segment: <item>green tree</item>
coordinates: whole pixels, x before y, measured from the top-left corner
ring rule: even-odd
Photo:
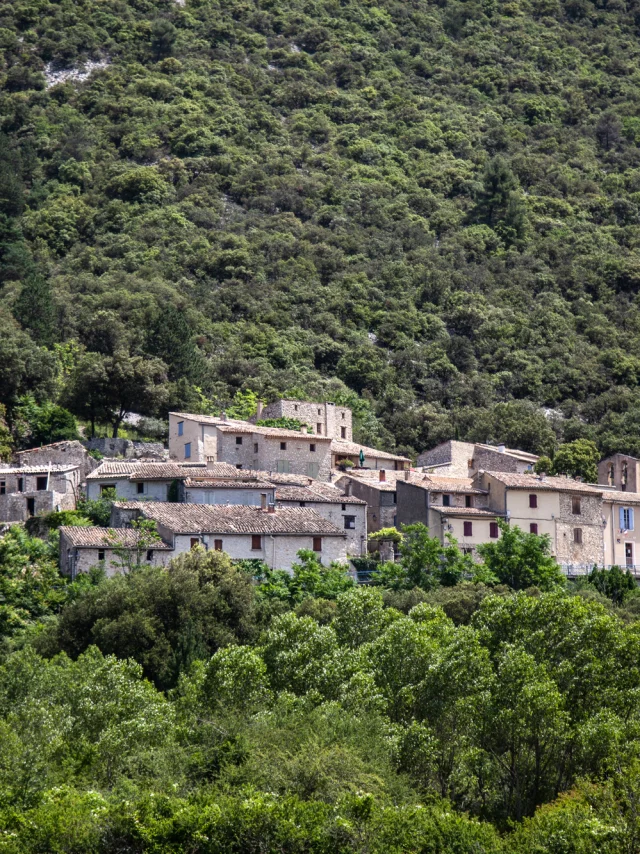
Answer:
[[[171,305],[166,305],[160,311],[148,333],[147,340],[147,349],[150,354],[159,358],[168,366],[168,376],[170,380],[176,380],[183,377],[193,382],[197,382],[202,371],[202,362],[200,354],[194,342],[193,333],[185,316],[185,312]]]
[[[588,483],[598,483],[598,472],[597,465],[600,459],[600,454],[595,443],[587,439],[577,439],[571,442],[561,445],[557,450],[553,458],[553,474],[562,475],[567,475],[571,477],[579,477]]]
[[[488,568],[498,581],[518,590],[534,586],[544,590],[548,590],[564,583],[564,578],[557,563],[550,553],[550,541],[548,537],[523,532],[518,526],[512,526],[503,521],[499,521],[500,537],[496,542],[481,544],[478,548],[478,552]]]
[[[631,592],[636,590],[637,586],[635,579],[628,570],[624,571],[618,566],[614,566],[609,569],[594,567],[588,576],[588,582],[601,593],[609,598],[617,605],[622,605],[629,596]]]
[[[51,346],[57,337],[56,322],[56,309],[50,284],[44,277],[34,273],[28,276],[24,282],[19,296],[14,307],[15,316],[22,326],[30,332],[37,343],[46,346]]]

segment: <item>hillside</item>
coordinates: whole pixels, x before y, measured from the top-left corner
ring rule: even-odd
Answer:
[[[640,206],[640,5],[621,1],[557,0],[369,2],[246,2],[118,0],[17,0],[0,8],[0,226],[1,281],[0,396],[10,422],[19,397],[31,390],[98,422],[120,408],[162,416],[170,406],[211,409],[228,404],[240,388],[265,396],[300,394],[351,402],[359,415],[360,437],[414,452],[452,435],[547,452],[557,438],[594,437],[602,450],[640,453],[640,314],[638,309]]]

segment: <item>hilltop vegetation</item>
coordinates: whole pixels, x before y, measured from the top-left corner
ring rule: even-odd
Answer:
[[[281,393],[337,398],[356,405],[362,439],[389,442],[411,452],[445,438],[496,439],[548,454],[557,439],[594,438],[602,449],[640,453],[640,315],[638,308],[640,214],[639,9],[634,0],[472,0],[345,2],[170,0],[16,0],[0,9],[0,243],[2,324],[0,394],[9,416],[26,390],[62,404],[84,419],[115,423],[128,408],[162,416],[170,405],[215,410],[246,388],[268,398]],[[78,80],[88,59],[98,67]],[[549,421],[539,407],[555,410]]]

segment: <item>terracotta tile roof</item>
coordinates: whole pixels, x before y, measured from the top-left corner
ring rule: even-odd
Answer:
[[[121,479],[138,480],[172,480],[176,479],[205,477],[210,479],[220,477],[228,478],[237,476],[238,471],[233,465],[225,463],[215,463],[208,466],[204,464],[188,464],[173,462],[152,462],[108,460],[102,462],[100,466],[87,476],[87,480]]]
[[[308,486],[315,483],[314,479],[305,475],[299,475],[291,473],[285,473],[253,470],[250,472],[247,470],[243,470],[244,473],[252,475],[265,480],[273,484]]]
[[[450,507],[438,506],[430,505],[430,509],[435,511],[444,516],[475,517],[484,517],[493,519],[503,517],[505,514],[500,513],[482,508]]]
[[[415,483],[432,492],[458,493],[471,494],[486,494],[486,491],[478,488],[474,486],[472,478],[463,478],[436,476],[425,474],[422,481]]]
[[[338,482],[344,477],[363,484],[370,488],[382,491],[397,491],[397,480],[408,482],[414,484],[421,485],[424,475],[422,472],[409,471],[409,481],[406,481],[406,471],[385,470],[386,479],[382,482],[379,477],[379,470],[356,469],[348,472],[338,478]]]
[[[542,479],[539,475],[487,471],[483,473],[501,482],[508,488],[519,489],[528,489],[536,491],[545,491],[580,492],[601,495],[605,489],[595,484],[588,484],[565,477],[547,476]]]
[[[640,504],[640,493],[632,493],[615,490],[608,490],[603,493],[603,500],[607,502],[623,505],[628,504]]]
[[[37,466],[10,467],[4,468],[0,468],[0,478],[4,475],[13,475],[46,474],[50,472],[54,474],[69,472],[78,470],[81,466],[72,464],[60,464],[50,465],[47,463],[43,463]]]
[[[361,449],[364,453],[365,457],[365,462],[367,457],[375,459],[386,459],[395,461],[410,462],[409,458],[402,456],[375,449],[342,439],[332,439],[331,451],[336,454],[341,454],[353,456],[358,456]]]
[[[350,504],[367,505],[364,500],[351,496],[347,496],[335,487],[330,487],[326,489],[314,487],[296,486],[285,486],[276,486],[276,502],[293,502]]]
[[[139,533],[133,529],[121,528],[86,527],[74,526],[62,526],[58,529],[72,547],[81,548],[109,548],[120,547],[133,548],[137,547],[140,539]],[[147,547],[157,549],[172,550],[172,546],[168,545],[159,538]],[[144,538],[146,544],[149,538],[146,532]]]
[[[272,490],[275,488],[273,484],[268,482],[255,479],[241,479],[239,478],[231,479],[186,478],[184,482],[185,488],[206,488],[253,489]]]
[[[259,508],[241,505],[216,505],[172,504],[161,502],[115,502],[115,506],[124,509],[139,509],[146,518],[152,519],[177,534],[203,533],[240,534],[273,534],[345,536],[344,532],[309,508],[276,508],[275,512],[268,512]]]
[[[510,456],[525,462],[532,463],[538,462],[539,456],[530,452],[526,452],[516,449],[511,449],[505,447],[503,451],[499,450],[498,446],[481,443],[478,443],[474,446]]]

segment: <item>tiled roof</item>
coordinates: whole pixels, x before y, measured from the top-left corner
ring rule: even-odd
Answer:
[[[315,483],[314,479],[306,475],[300,475],[289,473],[271,472],[265,471],[253,470],[250,473],[255,476],[277,485],[289,485],[308,486]],[[247,469],[242,471],[248,473]]]
[[[241,505],[216,505],[172,504],[161,502],[115,502],[115,506],[124,509],[139,509],[146,518],[152,519],[177,534],[204,533],[237,534],[284,534],[345,536],[344,532],[309,508],[276,508],[275,512],[268,512],[259,508]]]
[[[477,443],[476,446],[481,448],[510,456],[526,462],[535,463],[539,459],[538,455],[516,449],[505,448],[501,452],[498,447],[494,445],[490,445],[482,443]]]
[[[502,483],[508,488],[519,489],[530,489],[536,491],[545,491],[580,492],[601,495],[605,489],[595,484],[588,484],[565,477],[553,477],[545,476],[543,480],[541,476],[523,473],[524,474],[501,472],[487,471],[483,473],[488,475]]]
[[[320,484],[317,486],[310,487],[300,486],[277,486],[275,495],[276,497],[276,502],[295,502],[349,504],[367,505],[364,500],[351,496],[346,496],[338,488],[329,486],[328,489],[319,488]]]
[[[504,514],[481,508],[451,507],[429,505],[431,509],[445,516],[456,516],[465,517],[469,516],[480,517],[485,517],[494,519],[504,516]]]
[[[422,481],[417,484],[432,492],[458,493],[471,494],[486,494],[486,491],[475,487],[471,478],[435,476],[425,474]]]
[[[332,439],[331,449],[333,453],[354,456],[358,456],[362,449],[366,459],[367,457],[377,459],[386,459],[395,461],[410,462],[409,458],[393,454],[375,449],[342,439]]]
[[[384,491],[396,491],[396,485],[398,480],[405,481],[407,472],[403,471],[389,470],[385,470],[385,480],[381,481],[379,477],[380,470],[354,469],[348,472],[337,479],[340,480],[344,477],[350,478],[354,481],[359,482],[373,489]],[[409,483],[420,485],[425,476],[422,472],[409,471]]]
[[[603,500],[610,503],[614,503],[622,505],[629,504],[640,504],[640,493],[632,493],[621,491],[617,491],[608,490],[603,493]]]
[[[121,479],[140,480],[172,480],[176,479],[205,477],[210,479],[220,477],[228,478],[237,476],[238,471],[233,465],[225,463],[215,463],[207,466],[203,464],[188,464],[173,462],[146,462],[134,461],[106,460],[95,470],[87,476],[87,480]]]
[[[184,413],[169,413],[172,415],[201,424],[208,424],[216,427],[223,433],[234,433],[257,434],[269,437],[280,438],[304,439],[309,438],[312,442],[323,441],[332,441],[326,436],[303,432],[299,430],[254,425],[245,421],[233,419],[223,419],[219,417]]]
[[[44,475],[50,472],[54,474],[79,470],[80,465],[68,464],[49,465],[48,463],[43,463],[38,466],[29,466],[0,468],[0,477],[9,474],[23,475],[38,474]]]
[[[274,490],[274,485],[268,482],[255,479],[242,479],[238,478],[230,479],[187,478],[184,482],[185,488],[208,488],[251,489]]]
[[[110,548],[119,547],[134,548],[138,546],[141,538],[140,534],[133,529],[119,528],[88,527],[72,526],[61,526],[59,530],[64,535],[71,546],[79,548]],[[146,545],[149,540],[149,536],[146,531],[142,540],[147,548],[171,550],[171,546],[158,539]]]

